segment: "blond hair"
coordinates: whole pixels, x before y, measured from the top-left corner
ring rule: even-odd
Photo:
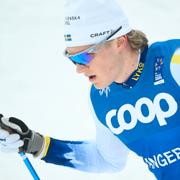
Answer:
[[[146,36],[142,31],[138,30],[134,30],[130,31],[130,32],[126,34],[128,38],[128,40],[130,47],[134,50],[139,50],[143,51],[144,49],[148,44],[148,40]]]

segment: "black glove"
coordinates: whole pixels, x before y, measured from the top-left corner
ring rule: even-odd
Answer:
[[[44,142],[44,137],[40,134],[33,131],[28,128],[26,124],[22,121],[14,117],[6,118],[5,119],[1,113],[0,115],[0,146],[3,146],[4,149],[7,149],[7,151],[13,147],[13,149],[18,148],[20,152],[21,151],[35,155],[41,150]],[[22,140],[24,142],[22,147],[17,147],[18,145],[18,142]],[[21,143],[19,143],[19,144],[23,144]],[[19,136],[19,140],[18,138]]]

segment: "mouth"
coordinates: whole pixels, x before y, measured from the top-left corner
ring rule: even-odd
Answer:
[[[93,83],[96,79],[96,75],[92,75],[88,77],[90,82],[92,82]]]

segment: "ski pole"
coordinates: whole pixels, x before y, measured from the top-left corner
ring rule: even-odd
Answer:
[[[40,180],[39,176],[38,175],[32,165],[28,158],[24,152],[19,152],[19,153],[25,164],[31,174],[34,179],[35,180]]]

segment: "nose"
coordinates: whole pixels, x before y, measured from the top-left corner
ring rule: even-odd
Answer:
[[[76,64],[76,71],[77,73],[81,73],[86,72],[84,71],[88,68],[87,67],[86,65]]]

